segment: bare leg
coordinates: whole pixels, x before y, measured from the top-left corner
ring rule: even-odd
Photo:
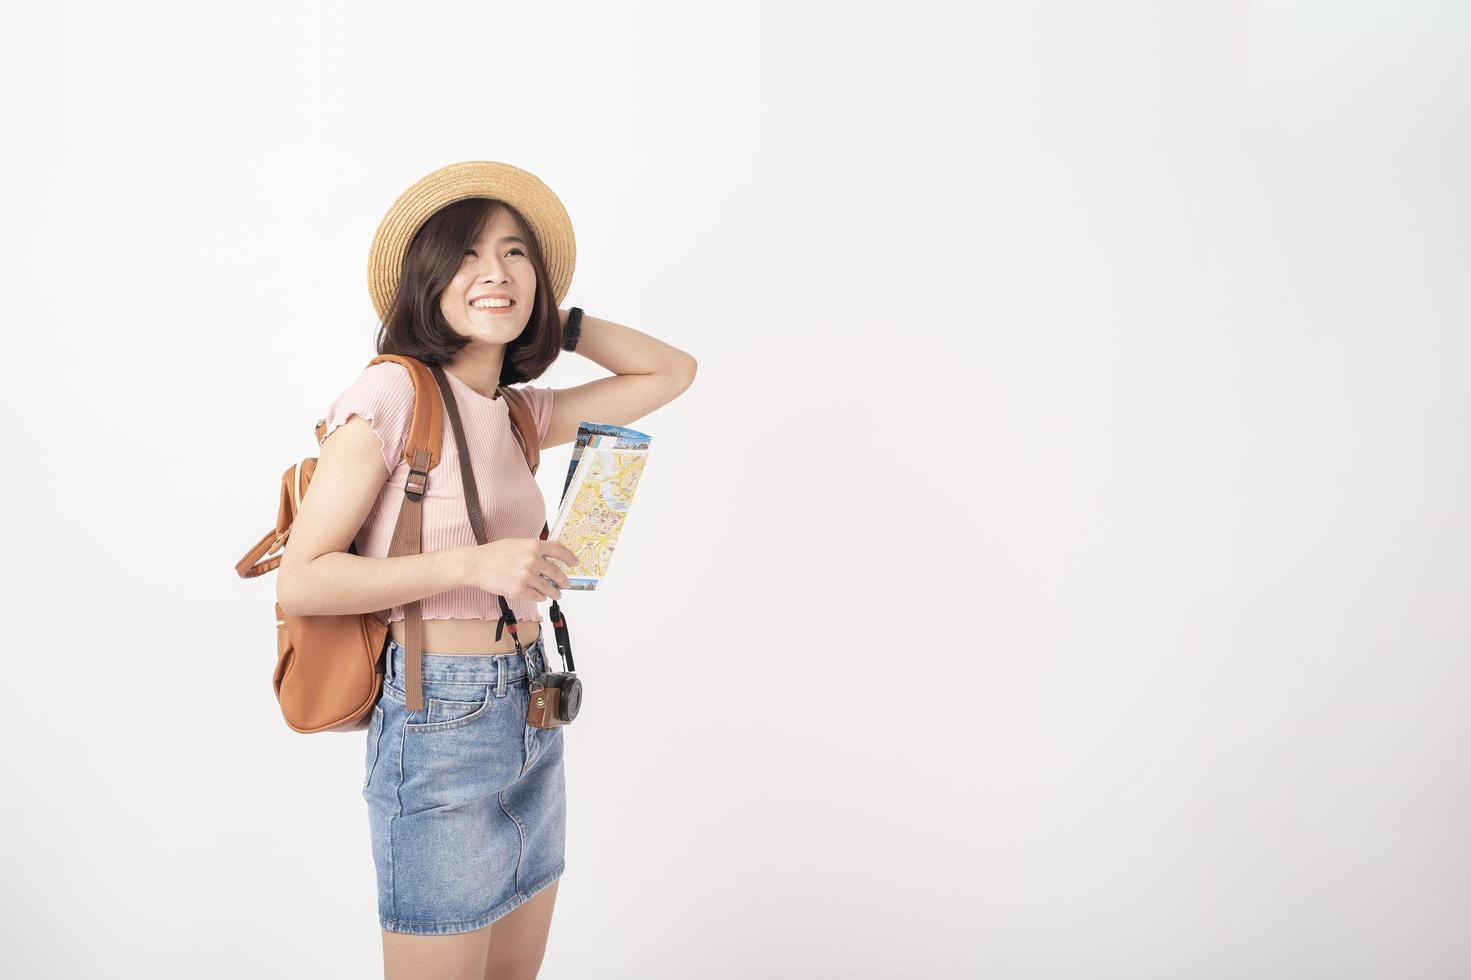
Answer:
[[[546,946],[559,879],[544,888],[514,910],[493,923],[489,954],[486,961],[482,980],[535,980],[540,970]]]
[[[480,980],[484,975],[491,925],[470,932],[445,935],[415,935],[382,930],[385,980]]]

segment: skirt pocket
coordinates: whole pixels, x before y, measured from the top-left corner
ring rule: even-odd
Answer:
[[[481,683],[467,684],[440,682],[424,682],[423,689],[425,708],[422,713],[413,713],[405,724],[406,732],[420,734],[451,730],[474,724],[494,710],[496,701],[493,685]]]

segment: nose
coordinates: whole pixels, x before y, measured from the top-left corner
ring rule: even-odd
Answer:
[[[481,283],[505,282],[508,278],[505,268],[500,257],[491,254],[480,258],[480,278]]]

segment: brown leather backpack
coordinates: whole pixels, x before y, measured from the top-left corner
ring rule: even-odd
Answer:
[[[359,731],[369,726],[371,711],[381,692],[389,630],[386,619],[392,610],[355,614],[302,616],[285,613],[278,600],[275,604],[278,656],[272,682],[285,720],[292,729],[302,733]],[[405,355],[378,355],[367,366],[388,360],[408,368],[415,390],[414,412],[403,455],[412,467],[387,557],[421,553],[422,501],[429,475],[439,463],[446,403],[434,373],[423,362]],[[254,578],[277,568],[318,460],[310,456],[289,467],[282,476],[276,525],[234,565],[240,578]],[[405,603],[407,708],[412,711],[423,708],[420,668],[423,640],[421,602]],[[507,401],[512,428],[534,475],[540,461],[532,410],[518,390],[501,384],[497,390]],[[443,384],[460,449],[465,450],[452,390]],[[486,543],[477,505],[466,499],[478,542]],[[319,447],[325,436],[326,419],[318,420],[315,431]],[[555,601],[552,610],[560,641],[563,627]],[[503,620],[511,611],[502,596]]]

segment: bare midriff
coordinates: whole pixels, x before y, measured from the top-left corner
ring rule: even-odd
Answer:
[[[427,619],[422,621],[424,642],[422,652],[435,654],[474,655],[496,655],[515,652],[515,644],[508,630],[502,630],[501,640],[496,640],[497,621],[476,619]],[[533,620],[522,620],[517,623],[517,634],[524,649],[540,636],[540,622]],[[401,645],[407,645],[406,620],[398,620],[388,625],[392,636]]]

